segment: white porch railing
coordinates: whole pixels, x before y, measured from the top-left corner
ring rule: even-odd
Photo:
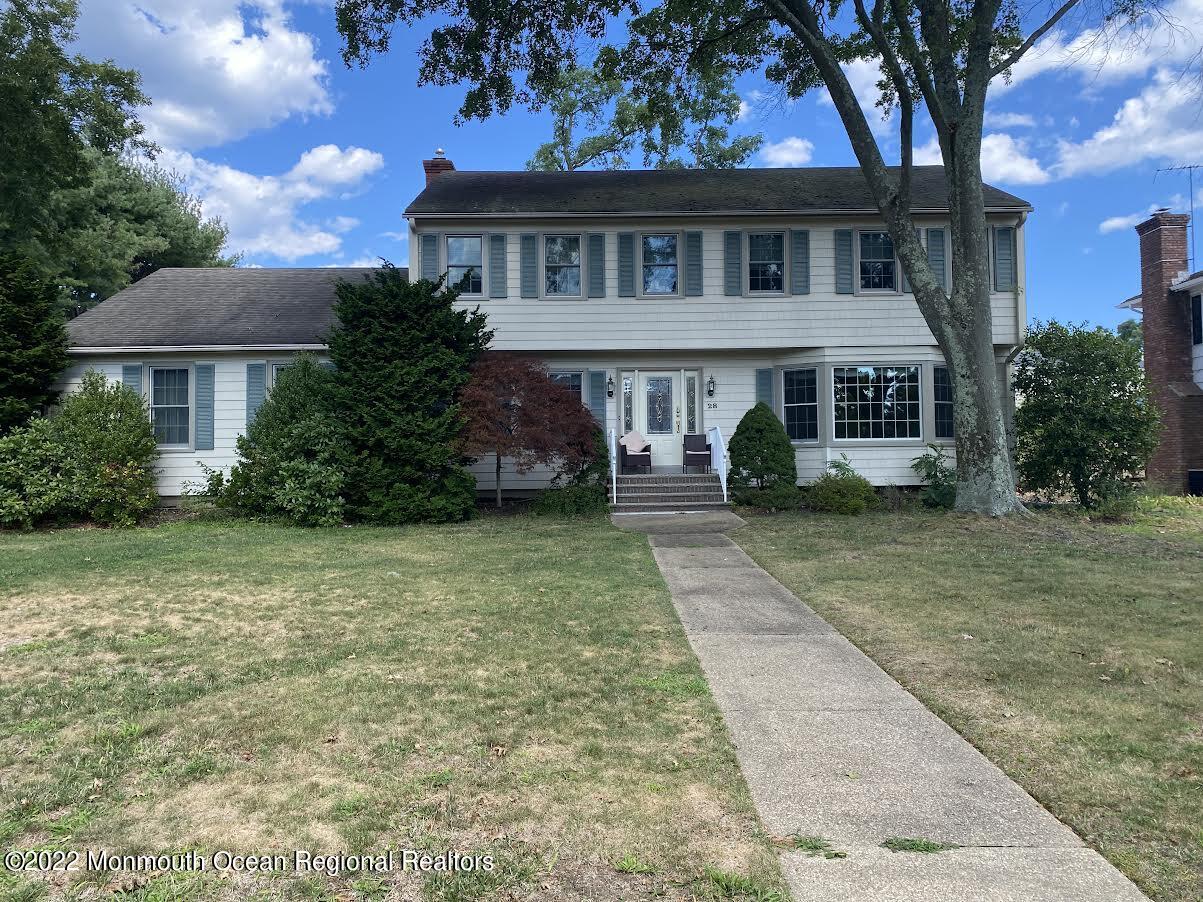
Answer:
[[[607,437],[611,483],[611,487],[612,503],[617,504],[617,483],[618,461],[618,450],[617,439],[615,430],[611,428],[607,432]]]
[[[711,454],[711,467],[719,475],[724,503],[728,502],[727,478],[728,480],[727,458],[724,439],[720,427],[716,426],[710,427],[707,431]]]

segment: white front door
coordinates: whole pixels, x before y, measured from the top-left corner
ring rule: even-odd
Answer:
[[[652,463],[654,467],[671,466],[680,466],[682,461],[683,434],[683,414],[682,377],[680,371],[640,371],[637,398],[638,420],[636,428],[644,434],[651,446]]]

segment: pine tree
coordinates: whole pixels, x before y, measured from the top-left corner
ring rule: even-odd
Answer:
[[[480,311],[455,309],[456,292],[426,280],[408,282],[402,271],[388,264],[365,280],[339,283],[335,308],[338,323],[328,338],[329,353],[336,368],[336,399],[348,461],[346,499],[349,513],[357,519],[378,524],[458,520],[469,516],[475,503],[475,479],[465,466],[459,444],[464,420],[457,400],[472,366],[492,338]]]
[[[68,365],[66,334],[58,302],[58,287],[38,277],[36,268],[24,259],[4,254],[0,259],[0,435],[22,424],[56,398],[53,382]]]

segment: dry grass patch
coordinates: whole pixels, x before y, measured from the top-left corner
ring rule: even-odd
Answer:
[[[1043,513],[1033,520],[997,521],[917,511],[852,518],[794,515],[756,518],[734,536],[743,548],[1131,877],[1158,902],[1196,902],[1203,897],[1203,604],[1203,503],[1152,498],[1130,525],[1100,525],[1059,513]]]
[[[602,523],[561,523],[508,518],[440,528],[301,530],[196,521],[125,533],[87,530],[0,536],[0,639],[0,845],[43,844],[133,852],[195,847],[259,852],[297,847],[356,853],[405,848],[499,851],[503,871],[490,880],[403,878],[357,888],[350,878],[259,882],[156,876],[132,889],[134,899],[309,898],[421,898],[425,899],[698,897],[717,893],[707,868],[738,874],[767,899],[782,890],[775,855],[756,818],[725,731],[644,541]],[[38,892],[41,886],[0,876],[0,894]],[[631,854],[653,870],[620,873],[613,864]],[[84,879],[103,896],[115,891],[109,874]],[[56,884],[56,896],[85,890]]]

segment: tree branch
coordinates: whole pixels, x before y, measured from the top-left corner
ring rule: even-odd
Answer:
[[[925,100],[934,123],[938,129],[947,122],[941,99],[934,85],[931,72],[911,28],[907,9],[901,0],[890,0],[892,13],[899,30],[899,42],[901,55],[910,66],[915,76],[919,89]]]
[[[901,169],[897,191],[891,201],[902,211],[909,212],[910,202],[911,153],[914,100],[907,75],[884,31],[883,20],[886,0],[875,0],[872,16],[867,12],[863,0],[853,0],[858,20],[869,35],[881,55],[889,76],[894,83],[898,102],[902,112],[900,133],[901,149]]]
[[[994,78],[1009,69],[1045,34],[1074,7],[1078,4],[1080,0],[1067,0],[1055,13],[1024,40],[1021,45],[990,71],[990,77]]]

